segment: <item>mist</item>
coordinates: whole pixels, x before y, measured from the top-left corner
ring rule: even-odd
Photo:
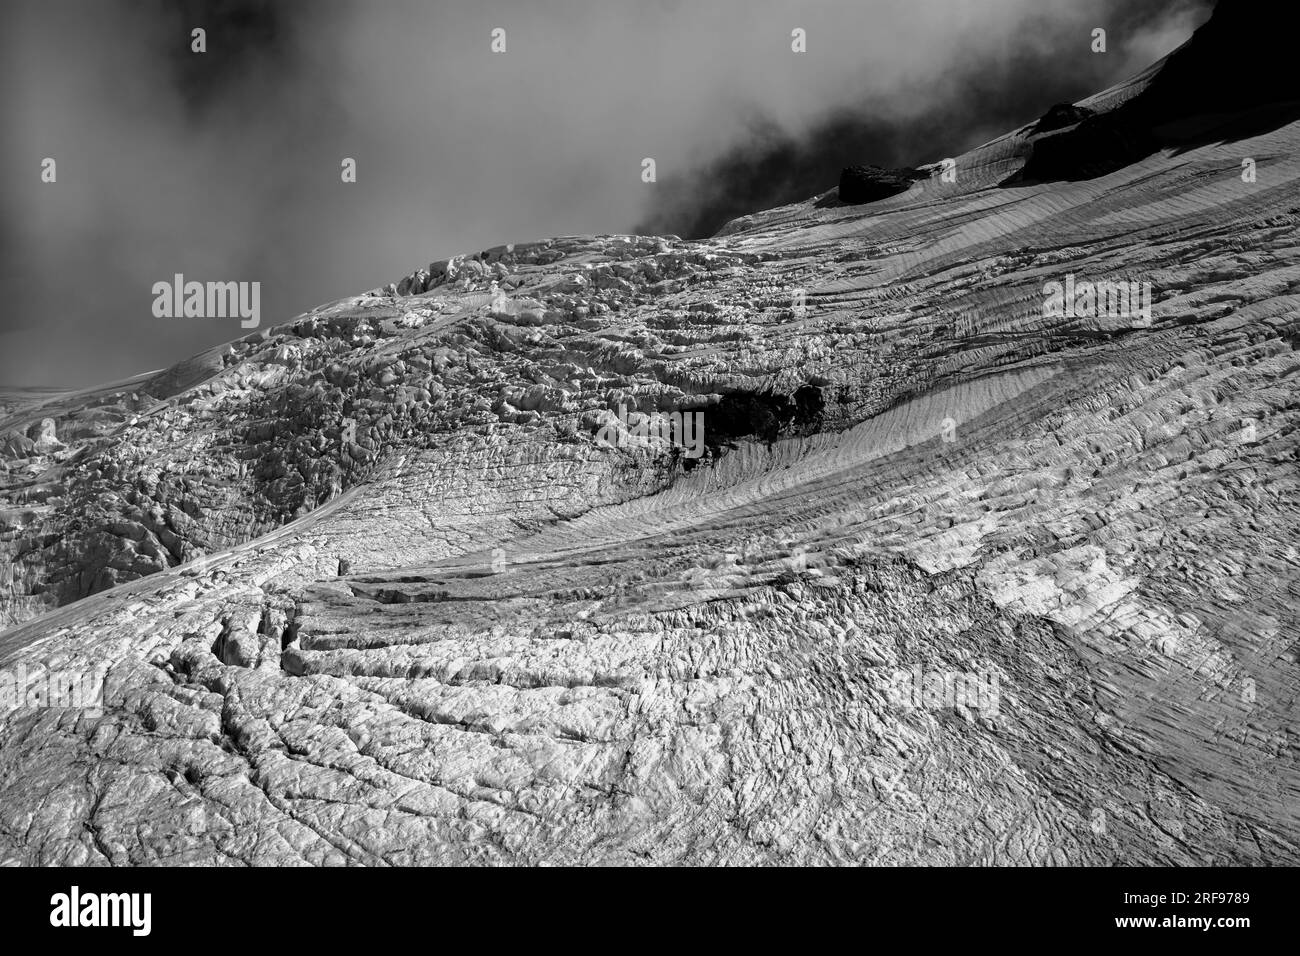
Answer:
[[[0,384],[81,386],[166,366],[204,348],[245,335],[235,319],[155,319],[151,286],[178,273],[202,281],[259,281],[263,327],[284,322],[318,304],[385,284],[436,258],[554,235],[637,231],[706,236],[732,216],[814,195],[834,185],[840,166],[862,162],[897,165],[937,161],[1031,120],[1054,102],[1079,98],[1127,77],[1174,48],[1209,14],[1208,2],[1184,0],[1135,4],[1114,0],[826,0],[817,4],[760,0],[644,0],[421,3],[327,0],[305,3],[23,0],[12,4],[3,44],[5,145],[0,193],[3,312],[0,316]],[[1108,53],[1091,53],[1092,28],[1108,29]],[[807,53],[791,52],[791,29],[807,32]],[[190,52],[193,28],[206,29],[206,53]],[[357,182],[341,182],[343,158],[356,160]],[[655,159],[659,182],[641,181],[645,157]],[[492,29],[505,29],[506,52],[491,52]],[[40,180],[45,157],[57,162],[57,182]]]

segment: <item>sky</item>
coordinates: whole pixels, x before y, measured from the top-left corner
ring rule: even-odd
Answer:
[[[732,217],[817,194],[835,185],[844,164],[917,165],[957,154],[1037,117],[1053,103],[1080,99],[1131,75],[1176,47],[1210,14],[1208,0],[323,0],[6,0],[7,25],[0,41],[0,122],[0,386],[88,386],[159,368],[246,333],[238,318],[157,318],[152,286],[181,272],[187,280],[260,282],[262,327],[283,323],[316,305],[384,285],[431,261],[504,243],[583,233],[710,234]],[[1092,52],[1092,30],[1107,29],[1107,52]],[[356,160],[356,182],[342,182],[342,159]],[[195,27],[206,30],[206,53],[191,51]],[[791,51],[793,29],[806,32],[806,53]],[[655,159],[657,182],[641,180],[646,157]],[[42,182],[44,159],[55,159],[56,182]],[[497,28],[505,31],[505,52],[491,49]]]

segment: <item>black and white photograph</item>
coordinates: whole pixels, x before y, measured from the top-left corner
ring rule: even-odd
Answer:
[[[809,901],[774,908],[804,920],[839,892],[900,925],[944,924],[935,892],[999,925],[995,943],[1049,939],[1209,940],[1232,947],[1281,930],[1300,848],[1300,64],[1289,4],[1226,0],[4,0],[0,55],[0,899],[7,924],[80,939],[185,941],[207,922],[272,908],[267,943],[293,945],[302,907],[326,910],[301,922],[449,919],[467,898],[546,897],[553,927],[570,907],[645,893],[700,908],[714,869],[744,870],[745,895],[778,893],[793,869]],[[477,920],[523,921],[498,904]]]

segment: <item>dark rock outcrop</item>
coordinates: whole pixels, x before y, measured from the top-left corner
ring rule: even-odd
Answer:
[[[1084,180],[1102,176],[1137,162],[1160,148],[1160,141],[1148,127],[1119,116],[1092,116],[1075,125],[1047,135],[1034,141],[1029,159],[1017,177],[1018,181]]]
[[[1094,111],[1086,108],[1070,104],[1058,103],[1049,108],[1040,119],[1032,125],[1030,132],[1035,133],[1045,133],[1071,126],[1095,115]]]
[[[852,205],[875,202],[906,191],[915,181],[927,178],[925,173],[909,168],[887,169],[871,165],[846,167],[841,173],[838,195],[841,202]]]

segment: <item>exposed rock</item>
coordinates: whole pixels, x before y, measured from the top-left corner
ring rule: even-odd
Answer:
[[[1047,181],[1064,179],[1073,180],[1091,179],[1131,165],[1160,148],[1160,142],[1149,127],[1124,121],[1123,116],[1107,116],[1089,118],[1076,125],[1035,141],[1028,161],[1015,180]]]
[[[1031,128],[1032,133],[1044,133],[1074,125],[1096,114],[1089,109],[1070,104],[1059,103],[1052,106]]]
[[[838,195],[841,202],[852,205],[870,203],[907,191],[915,181],[926,178],[926,173],[911,169],[889,169],[868,165],[846,167],[841,173]]]

